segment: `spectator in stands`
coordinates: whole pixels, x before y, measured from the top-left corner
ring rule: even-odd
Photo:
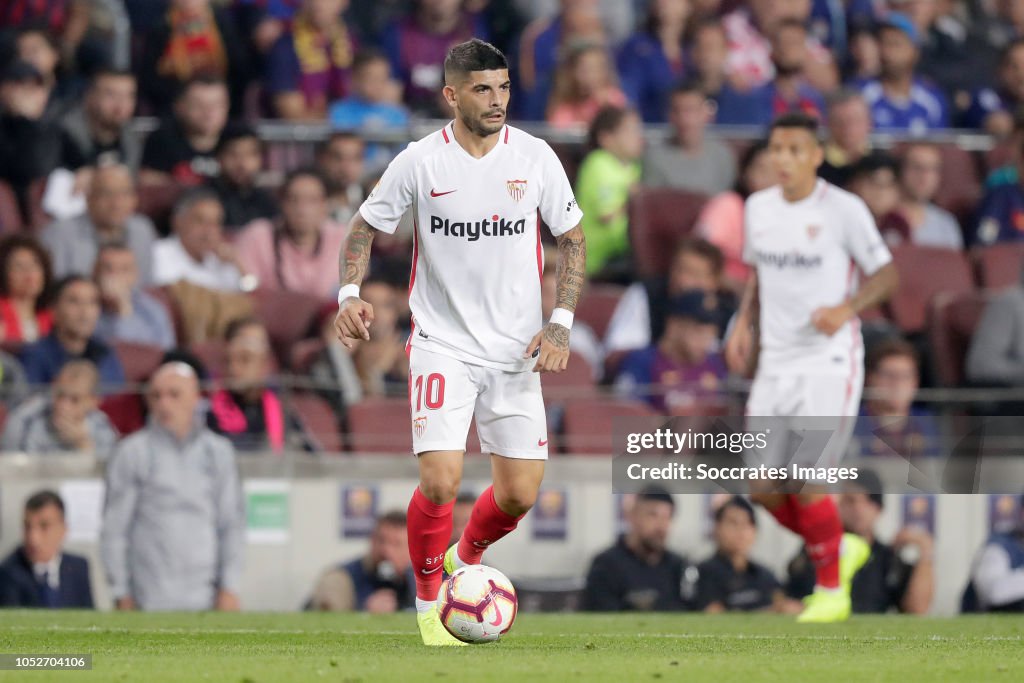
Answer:
[[[10,63],[0,71],[0,161],[0,180],[7,181],[18,195],[23,205],[27,205],[26,193],[31,183],[48,175],[59,163],[60,152],[59,135],[54,124],[44,116],[49,94],[42,76],[35,67],[26,62],[17,60]]]
[[[895,211],[909,227],[908,241],[917,245],[963,250],[963,236],[958,222],[952,214],[932,202],[938,192],[943,171],[941,152],[933,145],[917,141],[903,149],[899,167],[899,185],[901,197]]]
[[[627,532],[619,537],[615,545],[596,556],[590,565],[582,598],[582,609],[592,611],[676,611],[689,609],[692,598],[688,563],[683,557],[666,548],[666,544],[675,511],[675,503],[671,495],[662,488],[650,487],[638,494],[626,514]]]
[[[752,0],[724,17],[723,22],[729,43],[728,72],[730,81],[740,92],[764,85],[774,77],[770,38],[783,21],[795,20],[806,25],[810,18],[811,4],[810,0]],[[805,75],[812,86],[823,92],[831,91],[839,81],[832,54],[815,37],[809,37],[808,43],[811,59],[807,62]]]
[[[8,408],[19,405],[21,401],[25,399],[30,390],[24,370],[20,362],[15,356],[0,350],[0,400],[6,404]]]
[[[570,351],[578,354],[585,359],[593,371],[595,380],[600,379],[603,369],[604,352],[601,342],[588,324],[581,320],[576,320],[573,326],[573,334],[570,338]],[[552,246],[545,249],[544,270],[541,286],[542,319],[547,322],[556,306],[558,277],[556,272],[557,252]]]
[[[90,17],[89,0],[49,0],[45,2],[33,2],[29,0],[7,0],[0,8],[0,27],[7,29],[15,29],[25,27],[41,27],[60,40],[63,50],[63,57],[69,61],[73,58],[88,28]]]
[[[96,331],[97,337],[107,343],[126,342],[155,346],[165,350],[172,348],[176,343],[174,327],[169,313],[163,304],[140,287],[139,270],[135,254],[127,244],[114,242],[101,246],[97,257],[94,275],[100,294],[101,312]]]
[[[406,104],[417,114],[432,116],[450,116],[450,108],[440,99],[439,94],[444,83],[443,64],[448,49],[453,45],[474,37],[489,40],[486,29],[479,17],[465,11],[460,0],[417,0],[406,17],[399,20],[386,29],[381,39],[383,47],[391,62],[392,72],[403,84]]]
[[[365,164],[365,143],[357,134],[349,132],[333,133],[317,150],[317,167],[326,182],[328,191],[328,208],[330,220],[346,225],[362,203],[366,195],[363,184]]]
[[[41,234],[41,241],[50,250],[55,276],[60,277],[72,274],[89,275],[93,272],[99,247],[111,242],[125,243],[134,253],[142,281],[148,283],[153,278],[152,249],[158,237],[150,218],[135,212],[138,206],[138,196],[132,172],[126,165],[99,166],[91,176],[86,195],[87,212],[83,215],[54,222],[45,228]]]
[[[455,498],[452,510],[453,524],[452,532],[450,539],[449,546],[458,543],[464,529],[469,523],[473,507],[478,496],[468,491],[461,491]]]
[[[999,61],[999,83],[994,87],[984,87],[977,90],[972,97],[971,103],[964,116],[963,125],[967,127],[982,130],[998,138],[1007,138],[1013,132],[1013,112],[1024,106],[1024,38],[1018,38],[1004,48]]]
[[[289,438],[301,432],[296,420],[284,406],[277,390],[272,387],[272,353],[266,328],[255,319],[239,319],[229,324],[225,336],[225,374],[222,387],[211,395],[207,424],[211,430],[228,438],[239,452],[256,452],[269,450],[277,454],[282,453]]]
[[[68,275],[55,285],[53,326],[50,333],[22,349],[21,359],[28,381],[35,385],[52,382],[64,364],[73,359],[85,359],[93,362],[98,369],[101,385],[119,386],[125,383],[124,371],[116,353],[94,335],[100,312],[98,288],[92,280],[83,275]]]
[[[281,187],[282,218],[276,224],[266,220],[255,222],[238,236],[237,243],[239,258],[245,271],[254,275],[262,287],[303,293],[313,297],[329,298],[335,295],[338,287],[337,258],[342,249],[348,228],[329,219],[327,211],[327,184],[317,170],[305,168],[290,172]]]
[[[879,342],[870,350],[866,363],[865,397],[854,431],[854,439],[851,444],[852,450],[861,456],[897,456],[905,458],[938,457],[941,453],[941,436],[938,424],[932,411],[913,405],[919,387],[920,375],[918,355],[913,345],[896,336]]]
[[[864,157],[851,168],[846,188],[860,197],[868,207],[886,240],[895,243],[909,238],[909,225],[900,215],[895,213],[900,201],[900,190],[898,182],[898,161],[887,153],[874,152]]]
[[[1024,386],[1024,268],[1022,270],[1020,283],[999,293],[986,307],[977,328],[971,338],[966,361],[966,377],[971,383],[986,386]]]
[[[686,72],[686,34],[692,10],[691,0],[657,0],[649,5],[647,22],[642,30],[634,34],[619,50],[617,58],[618,70],[623,89],[629,100],[638,110],[645,122],[662,122],[669,107],[668,96],[674,84],[680,82]]]
[[[279,214],[279,208],[273,193],[264,188],[258,186],[259,175],[263,169],[264,146],[262,141],[254,130],[246,125],[228,125],[222,134],[217,147],[216,157],[220,171],[218,176],[209,180],[208,184],[218,195],[225,212],[225,230],[230,234],[237,233],[254,220],[261,219],[275,220]]]
[[[370,340],[361,342],[352,353],[352,359],[359,377],[364,396],[406,396],[408,389],[408,359],[405,349],[405,343],[409,333],[399,327],[398,291],[390,285],[382,281],[369,280],[362,285],[360,296],[374,307],[374,319]]]
[[[554,84],[547,112],[547,121],[558,128],[588,127],[603,107],[622,107],[626,105],[626,97],[618,87],[614,64],[608,51],[601,43],[583,43],[570,49],[560,62],[554,77]]]
[[[736,164],[732,150],[707,132],[707,126],[715,117],[715,106],[694,81],[675,86],[670,95],[668,117],[673,136],[665,144],[648,146],[643,162],[643,184],[648,187],[667,187],[708,195],[718,194],[732,186],[736,178]]]
[[[841,89],[832,94],[827,101],[827,138],[824,144],[824,160],[818,171],[820,176],[830,183],[842,187],[846,187],[852,167],[871,151],[872,115],[869,107],[861,92],[851,89]]]
[[[386,614],[414,607],[415,585],[407,545],[406,514],[396,510],[378,516],[366,555],[326,570],[318,579],[308,606],[316,611],[360,611],[372,614]]]
[[[735,308],[735,297],[722,289],[724,258],[721,251],[714,245],[702,239],[687,238],[677,244],[668,275],[631,284],[617,305],[605,336],[605,346],[609,355],[619,352],[645,348],[663,336],[670,301],[686,291],[695,289],[718,295],[718,305],[723,310],[722,320],[727,322]],[[719,330],[719,335],[724,334],[724,327]]]
[[[86,558],[62,551],[67,532],[64,502],[58,494],[45,489],[34,494],[26,501],[24,509],[22,542],[0,565],[0,607],[68,608],[89,609],[94,608],[88,562]]]
[[[76,87],[67,80],[58,80],[58,70],[61,56],[55,39],[45,28],[38,26],[25,26],[18,31],[14,40],[14,58],[28,63],[35,67],[42,77],[43,83],[48,92],[48,100],[44,115],[49,120],[59,119],[79,96]]]
[[[89,360],[81,359],[68,361],[60,370],[49,388],[49,394],[36,396],[18,406],[7,418],[0,444],[0,451],[36,454],[72,453],[81,454],[93,454],[102,461],[111,456],[119,436],[105,414],[99,410],[99,376],[95,365]]]
[[[518,53],[519,62],[514,72],[518,79],[519,97],[514,99],[521,117],[527,120],[544,120],[549,102],[555,73],[561,54],[571,46],[584,42],[605,43],[606,35],[598,0],[559,0],[560,11],[556,16],[537,18],[526,27],[521,35]],[[628,4],[616,1],[616,5],[624,6]]]
[[[218,142],[228,119],[229,107],[228,89],[223,81],[205,77],[198,77],[183,85],[174,103],[173,117],[162,122],[159,128],[146,138],[141,162],[140,183],[148,185],[164,185],[174,182],[187,186],[199,185],[206,178],[217,175],[218,167],[215,155]]]
[[[591,150],[582,162],[576,181],[576,198],[584,214],[583,227],[588,246],[587,273],[591,278],[614,279],[627,279],[631,269],[629,262],[628,199],[641,177],[640,159],[643,153],[644,141],[641,120],[634,110],[607,106],[598,112],[590,128],[588,143]]]
[[[718,331],[724,325],[716,294],[694,289],[685,291],[669,301],[664,330],[657,342],[645,348],[628,353],[619,366],[615,384],[618,393],[648,402],[659,414],[686,415],[708,415],[721,408],[724,402],[721,389],[728,372],[718,346]]]
[[[877,29],[880,50],[881,72],[879,78],[864,82],[860,87],[871,110],[874,127],[881,131],[906,133],[917,137],[949,126],[949,110],[945,95],[930,83],[918,75],[917,68],[920,56],[920,36],[914,25],[906,15],[894,12],[888,14]]]
[[[776,184],[775,172],[768,155],[767,143],[757,142],[746,149],[740,159],[739,177],[732,189],[713,196],[702,209],[695,225],[695,234],[715,246],[721,253],[724,259],[723,272],[726,286],[738,291],[749,276],[751,268],[743,259],[744,229],[744,207],[747,196]]]
[[[711,614],[729,611],[777,611],[792,614],[798,614],[803,608],[799,602],[785,597],[780,584],[770,569],[750,559],[751,550],[756,540],[757,527],[754,509],[746,499],[740,496],[734,496],[723,502],[714,512],[714,530],[715,554],[697,566],[699,577],[696,589],[695,608]]]
[[[876,29],[870,24],[865,24],[854,28],[849,37],[848,58],[843,73],[845,83],[859,83],[878,78],[881,71],[880,49]]]
[[[1024,240],[1024,169],[1024,137],[1020,137],[1015,141],[1017,176],[1015,182],[1003,182],[988,189],[980,203],[977,212],[973,229],[967,233],[968,246],[985,246],[1005,242],[1015,242]]]
[[[137,87],[136,80],[132,72],[103,68],[92,75],[81,104],[70,110],[61,120],[61,166],[73,171],[109,164],[122,164],[134,170],[139,166],[142,150],[138,137],[126,129],[135,111]]]
[[[322,315],[322,320],[319,326],[323,349],[312,362],[309,367],[308,373],[317,388],[316,393],[330,405],[339,419],[344,419],[348,406],[360,402],[363,398],[361,381],[355,367],[352,357],[352,351],[343,345],[338,337],[334,324],[336,308],[328,303]]]
[[[901,529],[887,546],[876,537],[875,528],[883,507],[882,485],[877,474],[869,469],[861,467],[858,471],[858,479],[847,482],[845,492],[838,497],[838,508],[845,529],[861,537],[871,545],[871,554],[867,562],[854,576],[852,586],[852,609],[854,613],[883,613],[893,609],[910,614],[925,614],[929,611],[934,593],[934,543],[930,533],[917,526],[908,526]],[[810,593],[814,582],[814,571],[804,548],[789,564],[789,577],[786,587],[787,596],[799,599]]]
[[[201,396],[195,371],[183,362],[164,363],[154,374],[146,395],[151,417],[148,426],[122,440],[108,465],[100,547],[110,589],[118,610],[239,610],[238,591],[244,558],[245,510],[234,450],[229,441],[204,427],[196,416]]]
[[[217,79],[230,85],[232,110],[240,113],[248,72],[249,54],[232,18],[225,10],[207,0],[168,0],[166,13],[161,21],[149,31],[145,38],[137,68],[142,95],[155,111],[164,112],[170,108],[179,90],[197,78]]]
[[[717,103],[720,94],[727,85],[727,68],[729,49],[725,30],[721,22],[716,18],[707,18],[696,24],[693,32],[692,43],[689,54],[688,75],[691,80],[699,85],[701,89],[709,98]]]
[[[153,247],[153,283],[160,286],[173,284],[182,280],[213,290],[238,291],[242,286],[243,269],[234,248],[223,238],[224,210],[216,193],[207,188],[196,188],[182,195],[175,204],[171,219],[173,235],[156,242]]]
[[[978,610],[989,612],[1024,612],[1024,520],[1019,519],[1015,528],[1007,532],[994,533],[979,552],[971,568],[969,592],[973,593]],[[1024,505],[1019,509],[1024,510]]]
[[[356,47],[355,39],[341,14],[348,6],[348,0],[303,0],[289,28],[275,43],[268,54],[265,87],[276,115],[281,118],[292,120],[322,119],[327,111],[328,103],[350,94],[351,70]]]
[[[28,235],[12,234],[0,241],[0,340],[7,344],[15,343],[32,342],[49,333],[52,323],[52,312],[49,307],[48,292],[52,282],[52,274],[49,255],[36,239]]]
[[[352,87],[348,95],[333,102],[329,107],[328,118],[334,129],[380,131],[406,128],[409,122],[409,113],[402,101],[401,84],[392,79],[388,57],[383,53],[373,48],[363,48],[356,54],[352,68]],[[388,160],[380,160],[384,166]]]

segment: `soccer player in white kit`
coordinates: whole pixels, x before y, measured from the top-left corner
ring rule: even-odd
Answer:
[[[488,43],[474,39],[451,48],[444,63],[444,97],[455,112],[455,120],[400,152],[354,217],[342,261],[342,282],[336,328],[345,345],[370,337],[373,308],[358,296],[376,230],[391,234],[410,207],[416,217],[410,292],[413,327],[409,342],[412,451],[418,456],[420,482],[407,509],[409,548],[417,585],[417,620],[426,645],[463,645],[444,630],[435,609],[443,572],[480,561],[485,549],[513,530],[536,500],[548,452],[548,435],[539,373],[564,371],[568,360],[570,327],[585,275],[585,244],[580,222],[582,217],[562,165],[547,143],[505,123],[510,84],[505,55]],[[491,454],[493,485],[480,494],[459,543],[447,549],[452,527],[452,507],[459,488],[468,431],[474,414],[483,451]],[[557,306],[545,325],[541,318],[541,279],[543,271],[540,218],[557,239]]]
[[[858,313],[884,302],[896,288],[898,278],[888,250],[866,205],[857,197],[816,177],[824,154],[817,135],[818,121],[804,114],[794,113],[778,117],[771,126],[768,151],[780,184],[751,195],[746,202],[744,258],[754,268],[724,350],[730,369],[743,374],[756,357],[757,367],[747,404],[748,428],[757,428],[759,418],[787,418],[789,429],[807,428],[807,418],[818,418],[833,431],[830,441],[801,465],[834,467],[847,448],[859,406],[863,383],[863,346]],[[754,488],[751,498],[765,506],[781,524],[802,537],[816,569],[816,587],[797,620],[805,622],[844,621],[850,614],[850,581],[871,553],[865,542],[850,534],[845,535],[833,499],[810,483],[796,495]],[[775,452],[751,454],[766,465],[787,467],[794,456],[788,444],[770,440]]]

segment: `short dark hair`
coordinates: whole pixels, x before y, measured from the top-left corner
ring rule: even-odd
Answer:
[[[127,69],[122,69],[107,65],[101,65],[92,72],[89,79],[89,87],[94,88],[103,78],[130,78],[134,81],[137,79],[134,73]]]
[[[317,168],[313,166],[304,166],[294,169],[287,173],[281,184],[279,192],[281,196],[286,195],[294,182],[301,178],[311,178],[317,181],[323,189],[326,197],[329,191],[329,184],[323,173]]]
[[[65,512],[65,505],[59,494],[51,490],[42,490],[30,496],[26,502],[24,508],[25,512],[35,512],[43,509],[51,505],[57,507],[63,519]]]
[[[390,69],[390,63],[386,54],[380,49],[373,47],[365,47],[358,50],[353,58],[352,69],[354,71],[358,70],[373,62],[382,61],[387,62]]]
[[[770,125],[768,133],[770,138],[771,133],[778,129],[802,129],[808,132],[816,141],[819,140],[819,127],[820,123],[818,118],[802,112],[787,112],[775,118]]]
[[[378,527],[385,525],[394,526],[405,528],[407,524],[407,516],[405,512],[396,509],[385,512],[381,514],[377,517],[375,526]]]
[[[476,38],[455,45],[448,50],[444,62],[444,74],[446,83],[458,76],[464,76],[470,72],[508,69],[508,63],[504,54],[496,46]]]
[[[748,500],[738,495],[734,495],[719,505],[714,514],[714,521],[720,524],[727,508],[734,508],[746,512],[749,517],[751,524],[756,527],[756,517],[754,509]]]
[[[914,362],[915,366],[919,366],[919,354],[912,344],[900,337],[893,336],[882,340],[875,344],[868,353],[865,365],[868,374],[876,372],[884,361],[893,357],[908,357]]]
[[[25,250],[31,253],[40,265],[43,271],[43,289],[36,302],[36,311],[41,310],[47,307],[50,300],[49,291],[52,285],[53,278],[51,260],[49,253],[36,238],[28,234],[14,233],[4,237],[0,242],[0,296],[9,296],[7,281],[9,272],[9,261],[16,251]]]
[[[697,95],[707,100],[707,93],[699,81],[693,78],[687,78],[677,83],[670,91],[670,99],[677,96],[690,95]]]
[[[636,112],[632,108],[613,105],[602,106],[593,118],[588,133],[588,146],[591,150],[599,148],[601,137],[616,130],[628,116]]]
[[[324,141],[317,145],[314,155],[318,158],[323,155],[332,144],[338,141],[352,141],[357,142],[361,145],[365,146],[365,141],[358,133],[351,131],[337,131],[331,133]]]
[[[899,165],[896,159],[886,152],[880,152],[876,151],[868,154],[855,163],[850,168],[847,183],[848,185],[859,179],[872,175],[877,172],[883,170],[888,170],[892,172],[894,176],[898,176],[899,170]]]
[[[264,148],[264,143],[254,128],[247,124],[242,123],[232,122],[227,125],[221,134],[215,149],[215,154],[218,156],[225,152],[229,146],[238,141],[243,140],[254,140],[257,144],[262,152]]]
[[[665,488],[658,486],[647,486],[636,494],[635,502],[658,502],[667,503],[671,507],[674,513],[676,507],[675,502],[671,494]]]
[[[187,189],[178,196],[173,205],[171,213],[172,219],[175,218],[188,211],[197,204],[202,202],[211,201],[215,202],[219,205],[223,206],[223,202],[215,190],[207,186],[202,185]]]
[[[83,274],[69,274],[58,280],[54,285],[52,298],[55,303],[59,301],[64,292],[73,285],[81,283],[87,283],[95,287],[95,282],[89,277]]]
[[[215,86],[220,86],[227,89],[227,84],[225,80],[216,76],[203,74],[195,76],[181,84],[175,95],[174,101],[177,102],[183,99],[194,87]]]
[[[229,322],[225,329],[224,337],[225,343],[230,343],[243,332],[242,331],[249,327],[259,327],[266,330],[265,325],[259,320],[254,317],[237,318]]]
[[[720,276],[724,268],[724,256],[721,250],[717,246],[705,239],[693,237],[687,237],[680,240],[677,245],[673,256],[673,260],[682,254],[687,253],[692,253],[708,261],[711,265],[712,269],[716,276]]]
[[[747,184],[745,175],[750,167],[754,163],[758,156],[768,151],[768,144],[766,140],[758,140],[746,148],[740,156],[738,167],[738,172],[734,186],[734,190],[744,199],[748,197],[752,192],[751,188]]]

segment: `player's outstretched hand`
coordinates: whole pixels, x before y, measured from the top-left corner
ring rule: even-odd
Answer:
[[[544,328],[533,337],[524,354],[523,358],[537,357],[537,362],[533,368],[533,372],[560,372],[566,369],[569,356],[569,329],[557,323],[547,323]]]
[[[726,363],[730,371],[739,375],[745,375],[750,364],[752,350],[753,334],[748,326],[735,323],[726,341],[724,351]]]
[[[374,318],[373,306],[367,302],[355,297],[349,297],[343,301],[335,320],[335,326],[339,339],[347,348],[353,349],[355,340],[360,339],[368,341],[370,338],[368,330]]]
[[[854,310],[847,303],[843,303],[836,306],[830,307],[820,307],[813,312],[811,318],[811,322],[818,331],[829,336],[834,334],[847,322],[855,316]]]

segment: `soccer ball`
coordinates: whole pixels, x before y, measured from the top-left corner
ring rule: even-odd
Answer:
[[[437,607],[440,619],[445,628],[456,638],[466,643],[480,643],[496,641],[511,628],[517,614],[518,602],[514,587],[506,576],[494,568],[481,565],[470,565],[455,571],[441,587]]]

